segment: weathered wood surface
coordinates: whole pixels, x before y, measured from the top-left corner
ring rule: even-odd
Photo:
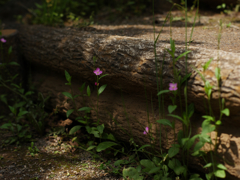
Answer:
[[[62,71],[66,70],[71,73],[86,79],[94,83],[95,80],[93,56],[97,56],[97,61],[95,67],[100,67],[104,74],[110,74],[101,80],[101,84],[107,83],[116,89],[121,89],[126,92],[133,93],[136,95],[144,95],[144,86],[146,85],[148,91],[153,93],[154,96],[157,93],[153,42],[149,40],[137,38],[122,36],[103,34],[90,28],[90,30],[81,30],[65,28],[52,28],[41,26],[23,26],[20,31],[20,40],[24,54],[27,60],[32,61],[51,68]],[[214,58],[205,74],[207,79],[213,86],[217,87],[216,79],[214,73],[217,66],[221,68],[222,83],[221,84],[221,97],[226,98],[226,106],[230,108],[231,115],[238,117],[240,114],[239,108],[240,104],[240,53],[235,53],[189,46],[190,53],[188,57],[188,71],[193,73],[188,81],[188,98],[190,102],[193,102],[198,110],[204,111],[203,100],[207,98],[204,93],[204,83],[191,66],[195,67],[202,73],[202,65],[211,58]],[[165,53],[165,62],[163,68],[163,80],[164,88],[167,89],[169,83],[174,82],[171,57],[166,50],[170,48],[169,42],[158,42],[156,48],[158,63],[161,64]],[[213,101],[212,106],[214,110],[218,110],[218,89],[214,88],[212,97]],[[185,75],[185,58],[180,58],[176,65],[177,69],[181,70],[181,75]],[[184,45],[180,46],[176,46],[176,57],[185,51]]]

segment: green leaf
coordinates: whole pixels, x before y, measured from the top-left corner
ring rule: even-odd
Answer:
[[[80,129],[81,129],[82,126],[78,125],[76,126],[75,126],[72,128],[71,129],[69,132],[70,135],[74,134],[76,132]]]
[[[11,126],[13,125],[10,123],[7,123],[3,124],[1,127],[0,125],[0,129],[7,129]]]
[[[216,170],[214,173],[215,176],[219,178],[225,178],[226,176],[226,174],[224,170]]]
[[[35,93],[33,91],[29,91],[25,93],[25,96],[31,95]]]
[[[154,163],[150,160],[146,159],[144,159],[140,161],[140,164],[146,168],[148,168],[152,169],[152,168],[156,167]]]
[[[101,76],[100,76],[99,80],[103,77],[107,76],[108,75],[110,74],[106,74]]]
[[[217,166],[218,168],[223,170],[227,170],[227,168],[222,164],[217,164]]]
[[[192,74],[193,73],[190,73],[186,75],[181,79],[180,85],[181,87],[182,83],[184,83]]]
[[[177,107],[177,105],[169,105],[168,108],[168,112],[171,114]]]
[[[143,180],[143,178],[145,177],[141,176],[140,175],[136,169],[132,167],[128,167],[130,168],[124,168],[123,171],[123,177],[125,178],[129,177],[130,179],[139,180]]]
[[[222,124],[220,120],[217,120],[216,123],[216,125],[221,125]]]
[[[221,112],[227,116],[231,115],[230,114],[230,112],[228,108],[225,108],[225,109],[221,111]]]
[[[163,90],[159,92],[158,92],[157,96],[161,95],[161,94],[170,92],[170,90]]]
[[[102,134],[104,129],[104,124],[100,125],[98,125],[97,128],[100,134]]]
[[[171,160],[169,160],[168,165],[168,167],[174,170],[175,167],[181,166],[181,165],[180,161],[174,158]]]
[[[152,145],[146,144],[142,146],[136,151],[139,151],[145,148],[146,147],[150,147]]]
[[[173,126],[171,122],[169,120],[165,119],[159,119],[161,120],[157,120],[156,122],[161,124],[171,126],[169,127],[173,128]]]
[[[182,57],[191,52],[192,51],[187,51],[178,56],[175,60],[175,62]]]
[[[17,111],[14,107],[10,106],[8,106],[11,111],[15,116],[17,112]]]
[[[83,107],[77,110],[80,111],[88,111],[88,112],[93,108],[87,107]]]
[[[98,89],[98,95],[100,95],[105,89],[107,85],[107,84],[103,85]]]
[[[12,46],[10,46],[8,50],[8,54],[11,54],[12,52]]]
[[[66,92],[62,92],[62,94],[69,98],[73,100],[73,98],[71,94],[72,93]]]
[[[14,65],[18,66],[20,65],[16,62],[10,62],[9,65]]]
[[[67,111],[66,114],[67,118],[71,115],[74,110],[75,109],[71,109]]]
[[[171,158],[175,156],[177,153],[178,155],[179,149],[178,145],[177,147],[176,144],[171,145],[174,147],[171,147],[168,151],[169,157]]]
[[[199,134],[195,135],[191,138],[190,139],[186,144],[185,147],[186,145],[186,149],[190,149],[194,143],[196,138],[200,137],[199,136]]]
[[[79,89],[81,93],[82,91],[83,93],[83,91],[85,87],[85,81]]]
[[[199,151],[204,145],[206,143],[204,143],[200,141],[195,145],[195,146],[193,151],[196,152],[194,151]]]
[[[96,149],[97,152],[100,152],[108,148],[113,146],[118,145],[118,144],[114,142],[106,141],[107,142],[103,142],[98,145]]]
[[[71,84],[71,77],[67,71],[65,69],[65,76],[67,81]]]
[[[155,167],[151,169],[148,173],[150,174],[160,172],[158,171],[162,168],[158,167]]]
[[[208,68],[213,59],[212,57],[209,61],[208,61],[202,66],[204,71],[206,71]]]
[[[214,164],[211,163],[206,164],[203,168],[207,168],[212,166]]]
[[[128,164],[130,162],[128,160],[124,160],[123,159],[115,161],[114,165],[116,166],[120,166],[122,164]]]
[[[174,168],[174,172],[178,175],[182,174],[186,169],[184,166],[177,166]]]
[[[220,81],[221,78],[220,69],[221,68],[217,67],[215,69],[215,75],[218,81]]]
[[[17,116],[20,117],[28,113],[28,111],[23,111],[19,112]]]
[[[89,151],[96,147],[97,146],[92,145],[94,146],[89,146],[87,149],[87,151]]]
[[[90,96],[91,95],[91,91],[89,86],[87,86],[87,95]]]

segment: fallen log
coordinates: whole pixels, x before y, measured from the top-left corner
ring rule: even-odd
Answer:
[[[93,73],[94,67],[93,55],[97,57],[95,67],[101,68],[108,76],[102,80],[102,83],[107,83],[116,89],[120,90],[137,95],[144,95],[144,86],[155,96],[157,92],[156,83],[156,72],[153,41],[137,38],[116,35],[102,34],[97,30],[89,27],[89,30],[82,30],[66,28],[53,28],[41,26],[23,26],[20,32],[20,40],[22,45],[22,49],[27,60],[40,64],[44,66],[63,71],[66,70],[73,74],[80,76],[92,82],[96,81]],[[192,67],[196,67],[203,74],[202,65],[212,58],[213,60],[205,74],[207,80],[214,86],[212,97],[212,107],[215,112],[219,110],[217,82],[214,73],[217,66],[221,68],[221,97],[226,99],[226,107],[230,108],[231,114],[237,118],[240,114],[239,108],[240,104],[240,93],[239,68],[240,57],[238,53],[234,53],[202,48],[191,46],[187,47],[191,52],[188,56],[188,72],[192,74],[188,81],[188,98],[189,102],[193,102],[198,111],[205,112],[203,105],[203,100],[207,98],[204,92],[204,82]],[[163,72],[163,88],[168,89],[168,84],[174,81],[172,62],[171,56],[167,53],[166,49],[171,49],[168,42],[157,43],[156,49],[157,57],[157,63],[161,65],[164,59]],[[176,67],[180,72],[181,77],[185,75],[185,60],[183,56],[177,62]],[[184,45],[176,45],[176,57],[186,51]]]

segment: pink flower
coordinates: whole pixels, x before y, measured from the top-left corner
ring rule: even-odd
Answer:
[[[149,129],[150,128],[146,127],[144,132],[143,133],[143,134],[147,134],[149,130]]]
[[[93,72],[97,75],[98,75],[102,74],[102,70],[101,72],[100,68],[98,68]]]
[[[100,84],[96,82],[95,81],[95,85],[98,86]]]
[[[0,40],[2,43],[6,43],[6,40],[3,38],[0,39]]]
[[[169,86],[169,90],[174,91],[178,89],[177,87],[177,83],[170,83]]]

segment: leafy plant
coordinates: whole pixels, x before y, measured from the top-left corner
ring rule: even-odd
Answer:
[[[31,142],[31,146],[29,147],[28,148],[29,152],[31,156],[35,156],[38,152],[40,152],[38,148],[35,146],[34,147],[34,142]]]

